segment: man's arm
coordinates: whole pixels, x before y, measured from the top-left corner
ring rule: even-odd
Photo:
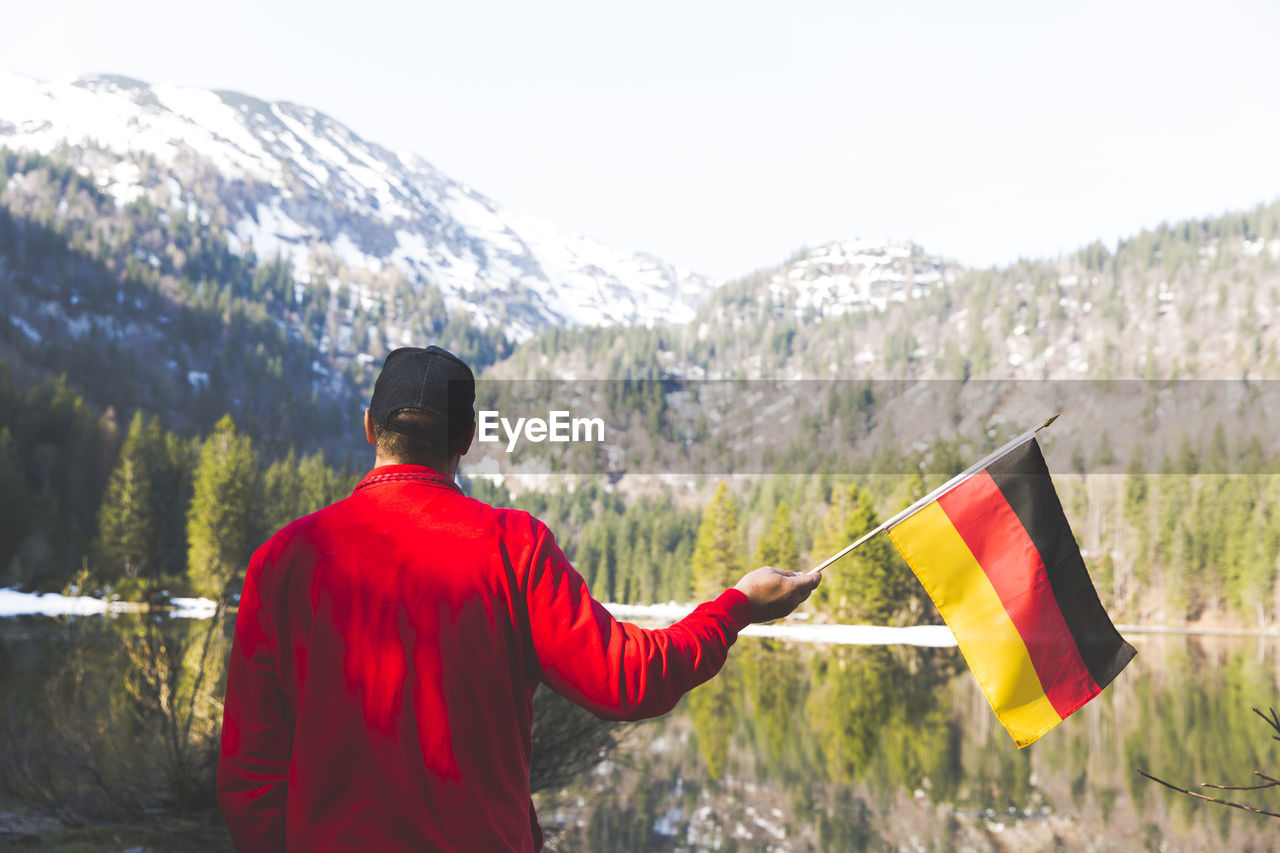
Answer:
[[[768,568],[749,573],[735,588],[728,589],[667,629],[646,629],[617,620],[589,594],[584,580],[572,567],[549,531],[543,527],[526,580],[526,595],[534,646],[547,683],[559,692],[603,718],[633,720],[661,715],[671,709],[683,694],[713,677],[722,667],[739,631],[751,622],[780,617],[797,607],[818,583],[821,576],[803,576]]]
[[[256,554],[251,562],[240,601],[228,671],[217,787],[219,803],[238,852],[285,850],[285,812],[292,732],[278,683],[274,639],[260,595],[259,582],[260,563]]]

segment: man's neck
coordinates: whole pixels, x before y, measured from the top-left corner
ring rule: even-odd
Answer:
[[[452,480],[456,479],[460,458],[455,456],[450,459],[443,468],[432,465],[424,465]],[[417,464],[422,465],[425,463],[411,462],[406,462],[393,458],[376,455],[374,467],[375,469],[391,465],[410,464]]]

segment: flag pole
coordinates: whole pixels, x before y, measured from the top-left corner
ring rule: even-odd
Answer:
[[[1050,425],[1060,416],[1060,412],[1048,418],[1041,424],[1021,434],[986,456],[943,484],[825,560],[805,574],[818,573],[877,534],[901,522],[935,500],[973,474],[981,470],[1013,449],[1032,439],[1037,433]]]

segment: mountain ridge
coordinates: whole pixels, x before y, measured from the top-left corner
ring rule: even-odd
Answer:
[[[238,252],[252,248],[259,257],[287,256],[302,282],[341,263],[340,275],[376,285],[393,273],[441,291],[450,310],[468,312],[479,326],[501,323],[509,339],[522,340],[547,327],[569,325],[631,325],[686,318],[716,282],[643,253],[621,251],[503,208],[467,185],[451,179],[417,154],[395,151],[370,141],[318,109],[287,102],[271,102],[240,92],[151,84],[118,75],[87,75],[70,82],[46,81],[0,73],[0,145],[67,157],[124,204],[146,195],[154,201],[195,205],[202,217],[224,224]]]

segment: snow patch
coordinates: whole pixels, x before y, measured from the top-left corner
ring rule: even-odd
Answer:
[[[949,628],[943,625],[896,627],[865,625],[807,625],[782,623],[765,625],[752,625],[741,631],[740,635],[783,639],[800,642],[847,645],[907,645],[925,647],[953,647],[957,644]],[[604,607],[618,619],[635,619],[657,622],[675,622],[692,612],[695,606],[670,603],[663,604],[631,604],[603,603]]]
[[[168,615],[175,618],[184,618],[203,619],[212,618],[217,610],[217,602],[203,597],[199,598],[175,597],[170,599],[170,603],[175,609],[169,612]]]
[[[34,343],[41,343],[43,337],[38,330],[25,319],[17,315],[11,315],[10,320],[13,325],[29,339]]]
[[[34,593],[23,593],[11,588],[0,589],[0,616],[35,615],[45,615],[49,616],[102,614],[109,611],[109,603],[105,600],[84,596],[66,596],[54,593],[41,595]]]

